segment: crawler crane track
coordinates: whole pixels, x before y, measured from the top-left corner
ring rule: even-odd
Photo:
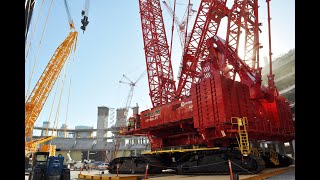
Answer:
[[[162,172],[163,168],[163,164],[156,158],[152,156],[138,156],[140,157],[134,156],[130,156],[132,157],[122,157],[116,158],[109,163],[109,173],[114,174],[118,173],[121,174],[140,174],[145,173],[147,164],[148,164],[148,173],[153,174],[159,174]]]
[[[258,173],[264,169],[265,169],[265,163],[263,159],[257,156],[249,155],[243,158],[239,152],[228,152],[218,151],[220,152],[206,153],[198,153],[190,154],[187,160],[183,160],[183,162],[179,162],[177,166],[177,174],[184,174],[188,175],[192,174],[203,175],[207,174],[218,175],[229,174],[230,172],[229,167],[228,160],[230,160],[232,164],[232,172],[240,174],[254,174]]]
[[[181,153],[173,155],[163,154],[143,155],[136,157],[124,157],[116,158],[110,162],[109,168],[109,172],[113,174],[117,173],[117,164],[118,166],[118,173],[123,174],[138,174],[145,173],[146,167],[148,163],[148,174],[158,174],[162,173],[162,170],[169,169],[175,170],[177,174],[186,175],[190,175],[194,174],[201,175],[209,174],[216,175],[229,174],[229,170],[228,159],[230,159],[232,163],[232,168],[233,172],[240,174],[256,174],[265,169],[265,161],[260,157],[249,155],[243,158],[239,151],[233,151],[229,152],[218,150],[220,151],[202,152],[189,152]],[[177,156],[177,162],[172,162],[172,157]]]

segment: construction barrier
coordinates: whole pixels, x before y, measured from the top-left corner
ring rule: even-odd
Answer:
[[[113,176],[97,175],[89,175],[79,174],[78,177],[80,179],[85,179],[100,180],[138,180],[138,176]]]

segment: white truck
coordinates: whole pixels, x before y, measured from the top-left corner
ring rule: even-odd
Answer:
[[[79,169],[83,168],[84,165],[85,164],[80,161],[75,161],[73,165],[73,169],[76,170],[81,170]]]

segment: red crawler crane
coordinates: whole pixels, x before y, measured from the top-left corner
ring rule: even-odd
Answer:
[[[109,172],[113,173],[117,172],[116,166],[120,164],[119,173],[143,173],[148,163],[149,173],[159,173],[167,167],[174,168],[178,174],[229,174],[227,159],[238,165],[232,168],[233,172],[244,173],[252,172],[257,173],[266,167],[279,166],[289,166],[293,160],[287,156],[268,150],[264,151],[250,146],[259,141],[279,141],[286,142],[294,139],[294,129],[292,117],[288,102],[276,93],[272,74],[269,79],[271,87],[267,88],[261,85],[261,69],[259,65],[259,41],[258,0],[235,0],[233,6],[229,9],[226,5],[226,0],[202,0],[198,12],[191,34],[190,40],[186,44],[180,71],[178,85],[176,91],[172,73],[171,62],[167,44],[159,0],[139,0],[143,35],[149,81],[150,95],[153,105],[152,109],[145,110],[129,119],[134,122],[133,128],[128,129],[124,134],[139,135],[143,134],[147,135],[150,141],[152,151],[139,157],[121,157],[111,162]],[[216,35],[223,17],[228,18],[226,41]],[[240,44],[241,31],[245,32],[244,59],[241,59],[238,55]],[[235,81],[237,76],[241,77],[239,81]]]

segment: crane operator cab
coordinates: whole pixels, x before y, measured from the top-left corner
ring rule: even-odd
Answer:
[[[83,9],[81,13],[81,14],[83,17],[83,19],[81,19],[82,26],[80,27],[83,31],[83,34],[86,29],[87,24],[88,26],[89,21],[88,20],[88,16],[85,15],[85,11]]]

